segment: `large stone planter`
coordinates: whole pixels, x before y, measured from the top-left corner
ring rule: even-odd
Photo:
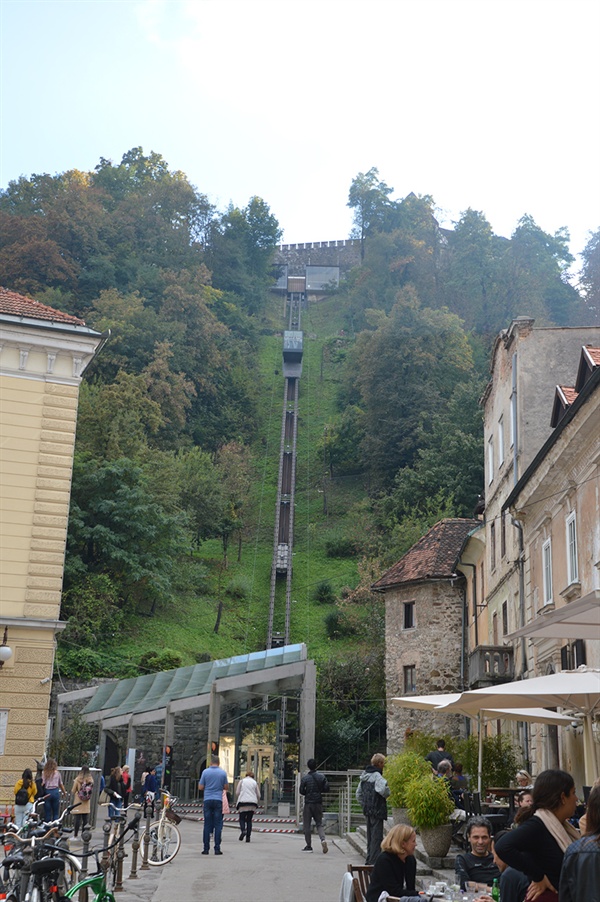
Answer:
[[[406,825],[410,825],[410,821],[408,817],[408,808],[392,808],[392,816],[394,825],[401,824]]]
[[[452,839],[452,824],[445,824],[434,828],[420,829],[420,833],[424,849],[427,854],[430,858],[445,858],[449,851]]]

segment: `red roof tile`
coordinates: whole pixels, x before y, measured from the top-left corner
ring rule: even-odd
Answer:
[[[573,403],[577,397],[578,393],[574,387],[566,386],[558,386],[564,396],[566,401],[569,405]]]
[[[597,348],[589,346],[584,346],[594,366],[600,366],[600,348]]]
[[[0,286],[0,314],[36,319],[60,323],[85,326],[85,322],[78,318],[26,297]]]
[[[455,566],[466,537],[472,530],[481,525],[481,521],[472,519],[444,519],[436,524],[394,565],[371,587],[375,589],[384,589],[411,582],[424,580],[449,578],[455,575]]]

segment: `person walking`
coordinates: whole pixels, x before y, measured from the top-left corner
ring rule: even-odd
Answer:
[[[442,760],[448,760],[452,766],[454,764],[452,756],[446,751],[446,744],[444,738],[439,738],[436,743],[436,749],[428,753],[425,758],[430,764],[434,774],[437,774],[439,765]]]
[[[316,828],[321,842],[322,850],[325,855],[328,851],[328,846],[322,824],[323,812],[323,794],[329,792],[329,787],[326,777],[316,769],[316,760],[312,758],[307,761],[308,773],[303,776],[301,780],[299,791],[305,798],[303,817],[304,835],[306,844],[303,851],[312,852],[312,827],[311,822],[314,818]]]
[[[386,799],[390,794],[390,788],[382,773],[386,758],[383,754],[377,753],[372,756],[370,765],[361,774],[355,797],[361,806],[366,819],[367,841],[367,850],[366,865],[374,864],[381,851],[381,845],[383,838],[383,825],[388,816]]]
[[[123,807],[127,808],[130,803],[130,801],[132,790],[132,782],[130,772],[130,768],[128,764],[124,764],[122,768],[122,776],[121,776],[123,787]]]
[[[105,791],[111,799],[108,808],[108,815],[110,819],[115,819],[119,814],[123,804],[123,796],[124,792],[122,780],[122,772],[120,767],[116,766],[111,771],[109,781],[105,787]]]
[[[14,787],[15,801],[15,824],[20,828],[23,824],[25,817],[34,808],[34,802],[37,792],[37,788],[31,769],[27,768],[23,771],[22,777],[16,783]]]
[[[236,806],[239,814],[240,832],[239,841],[246,839],[246,842],[250,842],[253,815],[260,803],[260,790],[254,778],[254,774],[250,769],[238,784],[236,791]]]
[[[60,793],[66,791],[55,759],[49,758],[44,766],[42,774],[42,783],[45,795],[44,810],[45,821],[48,822],[58,819],[60,810]]]
[[[78,806],[73,813],[73,837],[77,838],[80,828],[83,834],[83,829],[89,818],[91,807],[91,801],[94,785],[93,777],[88,766],[84,764],[75,778],[72,789],[74,803]]]
[[[210,837],[214,831],[214,849],[215,855],[222,855],[221,844],[223,821],[223,792],[229,790],[227,773],[220,766],[219,757],[213,756],[209,767],[204,769],[197,788],[204,794],[203,810],[204,814],[203,848],[202,855],[208,855],[210,850]]]

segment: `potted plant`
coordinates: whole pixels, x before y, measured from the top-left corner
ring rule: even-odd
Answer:
[[[430,858],[443,858],[447,855],[452,839],[452,825],[449,820],[451,814],[455,807],[454,802],[449,795],[446,781],[429,775],[425,777],[417,777],[411,780],[405,790],[405,794],[410,822],[420,833],[425,851]]]
[[[388,757],[385,764],[383,774],[388,783],[390,790],[388,801],[392,810],[392,815],[395,823],[409,823],[407,812],[406,789],[409,783],[416,778],[431,775],[431,768],[428,762],[421,756],[415,752],[405,751]]]

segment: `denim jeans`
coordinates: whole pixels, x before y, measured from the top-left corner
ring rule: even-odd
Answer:
[[[60,792],[58,788],[45,790],[44,813],[45,821],[48,822],[58,819],[60,810]]]
[[[220,851],[223,822],[222,799],[216,800],[205,800],[203,805],[204,813],[204,820],[203,843],[204,851],[209,851],[211,834],[214,830],[214,846],[215,852]]]

